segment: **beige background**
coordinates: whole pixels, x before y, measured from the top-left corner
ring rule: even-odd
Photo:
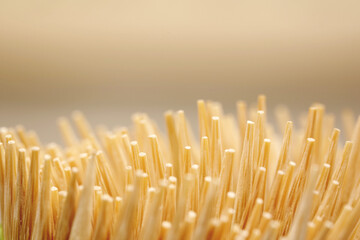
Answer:
[[[111,126],[129,124],[131,113],[138,111],[145,111],[162,123],[162,112],[168,109],[184,109],[191,119],[195,121],[196,99],[203,98],[221,101],[227,111],[234,111],[235,102],[240,99],[255,101],[258,93],[267,94],[270,109],[280,103],[287,103],[295,114],[306,109],[314,101],[326,103],[329,110],[338,114],[343,107],[351,107],[359,114],[360,66],[360,1],[258,1],[226,0],[222,1],[184,0],[150,0],[88,1],[84,0],[22,1],[0,1],[0,126],[13,126],[21,122],[28,128],[36,129],[44,141],[59,140],[59,134],[55,129],[57,116],[68,115],[75,109],[83,110],[94,124],[105,123]]]

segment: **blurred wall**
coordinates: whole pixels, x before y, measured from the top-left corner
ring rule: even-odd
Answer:
[[[267,94],[270,108],[279,103],[287,103],[295,113],[306,108],[314,101],[325,103],[330,111],[338,112],[342,107],[351,107],[359,113],[360,89],[360,2],[355,0],[337,1],[306,1],[178,0],[139,0],[99,1],[88,0],[20,1],[0,1],[0,126],[12,126],[21,123],[38,131],[45,140],[58,139],[55,121],[58,116],[70,114],[73,109],[82,109],[94,123],[106,123],[111,126],[129,124],[131,113],[143,110],[162,122],[162,112],[168,109],[185,109],[191,119],[195,119],[196,100],[201,98],[223,101],[226,110],[233,111],[235,102],[240,99],[255,101],[258,93]]]

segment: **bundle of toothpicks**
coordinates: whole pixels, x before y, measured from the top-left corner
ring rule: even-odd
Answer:
[[[334,115],[325,112],[325,107],[320,104],[313,104],[296,127],[289,119],[291,115],[286,107],[276,107],[272,125],[267,117],[266,100],[262,94],[252,108],[244,102],[237,102],[237,116],[224,114],[221,104],[217,102],[198,100],[197,104],[199,133],[194,134],[183,111],[165,113],[164,118],[166,133],[161,132],[155,122],[145,114],[134,114],[132,128],[121,127],[110,129],[103,126],[93,129],[81,112],[74,112],[72,118],[75,129],[67,118],[60,118],[58,123],[64,142],[64,146],[53,143],[45,145],[39,141],[36,133],[20,126],[0,129],[0,201],[1,223],[5,240],[17,239],[96,240],[109,239],[124,240],[133,239],[160,240],[205,239],[250,239],[283,239],[287,240],[298,239],[360,239],[360,118],[355,120],[354,113],[348,110],[341,115],[343,134],[335,127]]]

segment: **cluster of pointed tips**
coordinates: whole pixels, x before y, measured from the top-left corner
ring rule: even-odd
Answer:
[[[132,128],[117,128],[110,130],[105,127],[98,127],[95,132],[81,113],[77,112],[72,115],[77,135],[66,118],[59,119],[59,127],[65,143],[65,147],[55,144],[42,145],[35,132],[26,130],[20,126],[13,128],[1,128],[0,135],[0,203],[1,220],[5,239],[77,239],[81,240],[122,239],[250,239],[360,239],[360,133],[360,117],[356,122],[352,111],[342,113],[342,120],[345,131],[344,138],[352,140],[339,144],[340,129],[334,128],[334,116],[325,112],[324,105],[316,104],[310,107],[307,115],[296,129],[289,119],[289,111],[283,107],[275,110],[277,126],[267,121],[265,96],[259,96],[257,106],[248,108],[245,102],[237,103],[237,116],[224,114],[220,103],[198,100],[199,139],[195,138],[183,111],[165,113],[166,134],[161,133],[156,124],[145,114],[134,114]]]

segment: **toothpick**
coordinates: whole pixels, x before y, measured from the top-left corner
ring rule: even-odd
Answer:
[[[95,183],[95,157],[93,153],[90,157],[89,162],[87,166],[85,178],[84,183],[84,187],[79,199],[78,209],[77,210],[73,222],[69,238],[71,240],[90,239],[92,234],[91,219],[93,199],[92,196]]]
[[[280,134],[267,116],[266,96],[259,95],[257,105],[251,104],[248,110],[245,102],[237,102],[237,121],[233,114],[226,113],[220,102],[199,100],[197,104],[198,110],[199,140],[195,138],[190,124],[183,110],[165,112],[166,137],[155,122],[146,113],[135,113],[132,118],[132,126],[110,128],[103,125],[96,127],[96,135],[90,123],[81,112],[74,112],[73,118],[79,138],[75,134],[67,118],[59,118],[58,123],[65,147],[55,143],[42,145],[36,131],[25,129],[22,125],[0,129],[0,216],[5,239],[50,239],[121,240],[144,239],[148,240],[211,239],[227,240],[292,239],[316,240],[325,239],[358,239],[360,235],[360,172],[360,118],[356,122],[354,112],[348,110],[342,116],[345,129],[345,138],[340,137],[340,130],[334,127],[335,115],[325,111],[325,106],[318,103],[312,105],[302,124],[290,121],[290,109],[278,107],[275,113]]]

